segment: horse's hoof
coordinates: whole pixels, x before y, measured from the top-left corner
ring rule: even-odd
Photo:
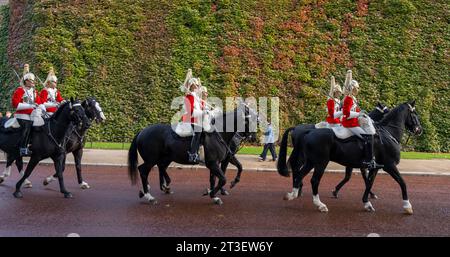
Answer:
[[[326,205],[324,204],[318,207],[318,208],[320,212],[328,212],[328,209]]]
[[[17,191],[13,193],[14,197],[17,198],[23,198],[23,194],[19,191]]]
[[[64,198],[73,198],[73,195],[69,192],[65,193],[64,194]]]
[[[152,199],[148,201],[151,205],[157,205],[158,203],[159,202],[155,199]]]
[[[45,186],[47,186],[49,184],[46,179],[44,179],[43,184]]]
[[[145,194],[141,191],[139,191],[139,198],[142,198],[144,195]]]
[[[0,177],[0,184],[3,183],[4,179],[3,177]]]
[[[338,192],[334,190],[332,192],[333,197],[337,199],[338,197]]]
[[[213,198],[213,200],[214,204],[218,205],[222,205],[223,203],[223,202],[220,198],[216,197],[217,198]]]
[[[173,194],[173,191],[171,191],[170,187],[164,186],[164,184],[161,188],[161,191],[165,193],[166,194]]]
[[[24,188],[32,188],[33,187],[31,182],[26,183],[24,184]]]
[[[364,204],[364,207],[367,212],[375,212],[375,210],[371,203],[369,202],[368,202]]]
[[[227,196],[228,194],[229,196],[229,192],[225,190],[221,190],[221,195]]]
[[[378,199],[378,196],[374,194],[370,194],[370,198],[373,199]]]
[[[89,184],[83,181],[80,185],[80,188],[83,189],[90,189],[90,188]]]
[[[289,193],[286,193],[284,197],[283,198],[283,199],[288,201],[293,200],[296,198],[292,192],[287,192]]]
[[[413,209],[411,208],[404,208],[405,214],[412,215],[413,213]]]

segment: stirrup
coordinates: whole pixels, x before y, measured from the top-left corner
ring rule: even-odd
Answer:
[[[194,164],[199,164],[199,157],[198,153],[192,153],[188,152],[188,162]]]
[[[367,162],[368,161],[363,161],[363,168],[372,169],[380,169],[384,167],[384,165],[376,163],[375,159],[373,159],[371,160]]]
[[[20,156],[31,156],[32,153],[31,150],[30,150],[27,148],[20,148]]]

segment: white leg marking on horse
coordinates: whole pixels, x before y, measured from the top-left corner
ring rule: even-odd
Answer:
[[[298,198],[299,188],[293,188],[292,192],[290,192],[286,193],[285,197],[283,198],[286,200],[292,200],[296,198]]]
[[[374,212],[375,210],[370,201],[369,201],[365,203],[364,202],[364,207],[366,211],[370,212]]]
[[[89,184],[84,181],[81,183],[80,184],[80,188],[83,189],[89,189],[90,188]]]
[[[313,201],[314,205],[316,205],[318,207],[319,211],[324,212],[328,212],[327,206],[321,202],[318,193],[317,195],[313,195]]]
[[[144,197],[143,195],[144,199],[145,199],[150,202],[154,202],[155,200],[155,199],[150,193],[146,193],[145,195],[144,193]]]
[[[409,214],[413,214],[413,211],[411,203],[410,204],[409,200],[403,200],[403,207],[406,213]]]

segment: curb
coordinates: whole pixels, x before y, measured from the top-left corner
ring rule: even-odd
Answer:
[[[414,176],[450,176],[450,172],[430,172],[408,171],[400,171],[401,175]],[[170,168],[180,169],[199,170],[204,170],[208,169],[204,166],[186,165],[174,164],[167,167]],[[86,166],[117,167],[122,168],[129,166],[126,164],[101,163],[82,163],[82,166]],[[277,169],[273,168],[243,168],[244,171],[263,172],[277,172]],[[345,170],[328,169],[324,172],[331,173],[345,173]],[[53,162],[49,161],[39,162],[39,165],[53,165]],[[360,174],[359,170],[356,167],[352,174]],[[66,162],[66,165],[75,166],[75,162]],[[384,171],[379,171],[378,174],[381,175],[389,175]],[[237,171],[236,167],[233,166],[230,168],[227,169]],[[6,160],[0,160],[0,163],[6,163]],[[24,163],[28,163],[28,161],[24,161]]]

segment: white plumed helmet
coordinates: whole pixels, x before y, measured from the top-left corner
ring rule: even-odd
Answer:
[[[25,82],[27,80],[33,81],[34,83],[35,79],[35,75],[29,71],[29,64],[25,64],[24,66],[23,77],[23,82]]]
[[[47,85],[47,82],[55,82],[55,83],[57,82],[57,78],[54,71],[53,67],[50,67],[50,69],[47,77],[44,83],[44,85]]]
[[[350,70],[347,71],[345,82],[344,85],[344,94],[352,94],[352,90],[355,88],[359,89],[359,83],[355,80],[352,79],[352,71]]]
[[[190,69],[188,69],[188,71],[186,75],[185,80],[183,84],[180,88],[180,89],[183,93],[191,91],[190,90],[190,86],[193,85],[193,84],[198,86],[201,87],[201,83],[199,78],[194,78],[192,74],[192,70]]]
[[[340,85],[335,82],[335,78],[333,75],[331,78],[331,82],[330,87],[329,96],[333,97],[335,92],[337,91],[341,93],[342,93],[342,89],[341,89]]]

